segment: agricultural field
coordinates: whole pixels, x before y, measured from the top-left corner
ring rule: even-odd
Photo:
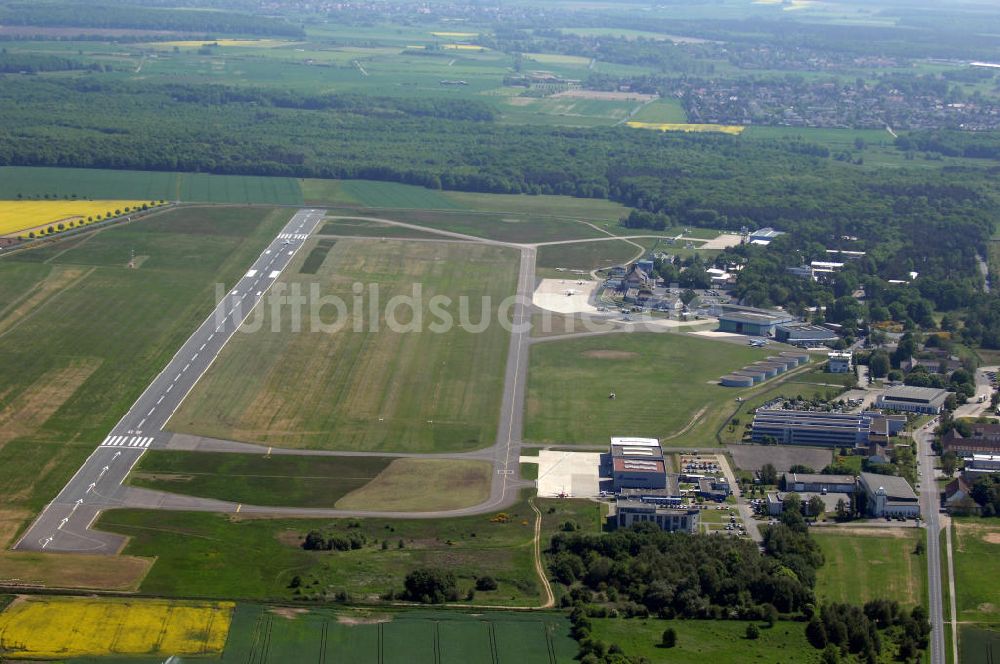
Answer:
[[[193,656],[220,653],[226,643],[234,604],[230,602],[197,603],[150,600],[131,600],[23,597],[18,599],[0,614],[0,649],[7,656],[19,659],[59,659],[69,657],[119,655]]]
[[[654,130],[663,132],[674,131],[694,133],[722,133],[734,135],[740,135],[746,127],[735,125],[703,124],[677,123],[649,122],[627,121],[627,126],[640,129]]]
[[[662,438],[665,443],[700,419],[711,406],[728,405],[738,393],[713,383],[720,375],[768,355],[756,349],[674,333],[635,333],[542,343],[532,347],[525,420],[525,437],[532,442],[566,444],[605,444],[611,435],[634,435]],[[677,444],[692,445],[690,436],[679,436]],[[610,391],[617,393],[615,401],[607,398]]]
[[[129,200],[78,200],[59,201],[0,201],[0,236],[24,236],[28,233],[40,235],[49,234],[48,226],[59,231],[111,217],[147,206],[155,206],[156,202]]]
[[[618,124],[629,118],[631,113],[641,105],[635,101],[553,96],[546,97],[507,96],[503,98],[503,103],[499,105],[502,115],[502,122],[514,124],[553,125],[585,127],[608,126]]]
[[[926,537],[922,528],[814,528],[812,535],[823,551],[825,563],[817,572],[816,596],[821,601],[861,604],[876,598],[892,599],[910,607],[926,603],[926,581],[927,571],[926,554],[914,554],[917,543]],[[858,565],[858,561],[866,561],[864,565]]]
[[[216,514],[135,510],[115,510],[103,513],[95,527],[131,536],[124,554],[155,558],[155,564],[142,582],[139,592],[166,597],[227,597],[243,599],[287,601],[296,598],[333,599],[337,593],[346,593],[356,603],[376,602],[384,592],[402,590],[404,577],[412,569],[423,566],[447,567],[456,574],[463,597],[478,576],[488,572],[498,580],[498,590],[476,593],[475,603],[491,605],[538,605],[541,591],[534,568],[533,549],[534,513],[524,500],[500,513],[438,520],[374,519],[258,519]],[[362,535],[366,544],[359,550],[308,552],[301,547],[306,534],[314,529],[328,535]],[[541,540],[546,543],[555,531],[546,525]],[[301,588],[289,588],[295,575],[301,578]]]
[[[971,518],[955,518],[953,522],[953,554],[958,618],[961,622],[1000,624],[1000,588],[997,583],[1000,576],[1000,527],[987,519]]]
[[[588,271],[626,263],[641,253],[642,249],[631,242],[609,238],[607,241],[552,245],[539,247],[535,264],[540,268],[556,268],[579,269]]]
[[[113,200],[157,201],[161,200],[186,202],[297,205],[302,204],[302,194],[297,181],[293,178],[213,175],[201,173],[182,173],[88,169],[0,166],[0,199],[39,198],[47,196],[54,199],[81,198]]]
[[[1000,654],[1000,631],[985,626],[964,624],[959,626],[959,642],[960,664],[994,664]],[[950,629],[945,632],[950,635]]]
[[[308,311],[296,330],[291,307],[269,308],[259,315],[260,329],[251,334],[236,334],[167,425],[173,431],[294,448],[425,452],[483,448],[492,442],[496,431],[508,335],[495,319],[500,301],[514,292],[516,281],[516,255],[508,249],[478,244],[356,240],[338,239],[315,274],[300,274],[304,259],[298,256],[272,288],[307,294],[316,287],[318,297],[340,297],[345,306],[343,313],[330,306],[313,316]],[[455,299],[450,311],[456,324],[450,326],[428,310],[429,300],[437,294]],[[421,288],[418,320],[409,306],[388,310],[384,307],[395,296],[412,296],[415,284]],[[353,283],[366,285],[361,309],[354,303]],[[492,323],[475,333],[470,323],[482,321],[485,314]],[[420,334],[405,326],[417,324]]]
[[[459,208],[483,212],[496,212],[529,214],[541,217],[546,216],[565,217],[592,222],[611,222],[616,226],[620,218],[629,214],[630,208],[615,202],[603,199],[590,199],[550,195],[495,194],[449,191],[442,193]]]
[[[592,636],[609,644],[617,644],[627,656],[644,657],[653,662],[712,662],[716,664],[743,664],[750,661],[765,661],[771,664],[815,664],[819,662],[821,653],[811,647],[805,637],[803,622],[780,621],[772,628],[761,627],[759,639],[752,641],[745,639],[747,621],[707,620],[670,620],[646,619],[592,619]],[[675,628],[677,635],[677,644],[672,650],[659,647],[663,631],[668,627]]]
[[[230,643],[221,659],[221,664],[252,662],[260,664],[284,664],[288,662],[349,662],[361,664],[433,664],[437,662],[461,662],[471,664],[571,664],[578,647],[569,634],[569,622],[559,613],[536,613],[492,612],[472,614],[443,611],[411,610],[379,612],[310,608],[283,609],[251,605],[238,605],[233,618]]]
[[[0,373],[0,524],[9,538],[38,510],[49,502],[215,304],[214,283],[233,283],[291,215],[289,211],[268,209],[190,208],[167,211],[158,216],[3,258],[0,265],[0,362],[6,369]],[[18,572],[6,572],[7,552],[0,555],[0,578],[15,577]],[[134,250],[137,269],[126,266]],[[13,569],[24,571],[18,561]]]

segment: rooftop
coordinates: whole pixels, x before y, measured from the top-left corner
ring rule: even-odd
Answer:
[[[613,464],[614,472],[619,473],[665,473],[665,466],[661,460],[646,460],[615,458]]]
[[[918,499],[912,488],[904,478],[890,475],[884,475],[862,472],[860,476],[863,482],[873,491],[882,488],[886,491],[886,496],[890,499],[910,501],[917,501]]]
[[[889,387],[884,394],[884,398],[891,400],[895,399],[918,400],[932,401],[936,399],[944,398],[947,394],[947,390],[936,388],[932,388],[909,386],[903,386]]]
[[[851,475],[836,475],[818,474],[796,473],[785,473],[785,481],[794,483],[798,482],[806,484],[854,484],[856,478]]]

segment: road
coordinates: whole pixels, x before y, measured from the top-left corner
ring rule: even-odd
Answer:
[[[291,260],[324,216],[324,210],[303,210],[296,213],[227,295],[189,338],[56,497],[43,511],[14,547],[18,550],[31,550],[116,553],[124,542],[120,537],[91,530],[90,526],[102,510],[112,506],[121,506],[125,490],[121,484],[147,448],[165,446],[170,436],[162,431],[166,422]]]
[[[919,457],[921,510],[927,530],[927,548],[929,611],[931,627],[931,641],[930,646],[931,664],[945,664],[945,651],[943,613],[940,538],[940,504],[939,493],[935,480],[935,456],[931,447],[933,432],[938,423],[936,418],[914,433],[914,439],[918,447]]]
[[[725,454],[718,454],[716,458],[724,476],[729,483],[736,501],[738,510],[741,518],[746,528],[748,536],[758,545],[762,543],[762,536],[752,508],[743,496],[735,474],[730,467],[728,459]]]

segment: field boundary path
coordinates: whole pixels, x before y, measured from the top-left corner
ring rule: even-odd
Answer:
[[[125,537],[91,530],[91,526],[103,509],[125,506],[123,498],[129,491],[122,483],[147,448],[164,446],[169,437],[162,429],[166,422],[218,355],[222,348],[252,311],[324,217],[325,210],[308,209],[297,212],[264,250],[236,285],[216,306],[212,312],[188,339],[61,491],[44,509],[13,548],[17,550],[114,554],[124,545]]]

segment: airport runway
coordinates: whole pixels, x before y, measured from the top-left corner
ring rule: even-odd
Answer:
[[[162,431],[167,421],[270,287],[323,218],[326,210],[302,210],[297,212],[202,324],[190,337],[58,495],[43,511],[14,547],[19,550],[114,553],[124,544],[120,536],[90,530],[90,526],[103,509],[125,506],[127,490],[121,484],[146,449],[165,446],[171,435]]]

